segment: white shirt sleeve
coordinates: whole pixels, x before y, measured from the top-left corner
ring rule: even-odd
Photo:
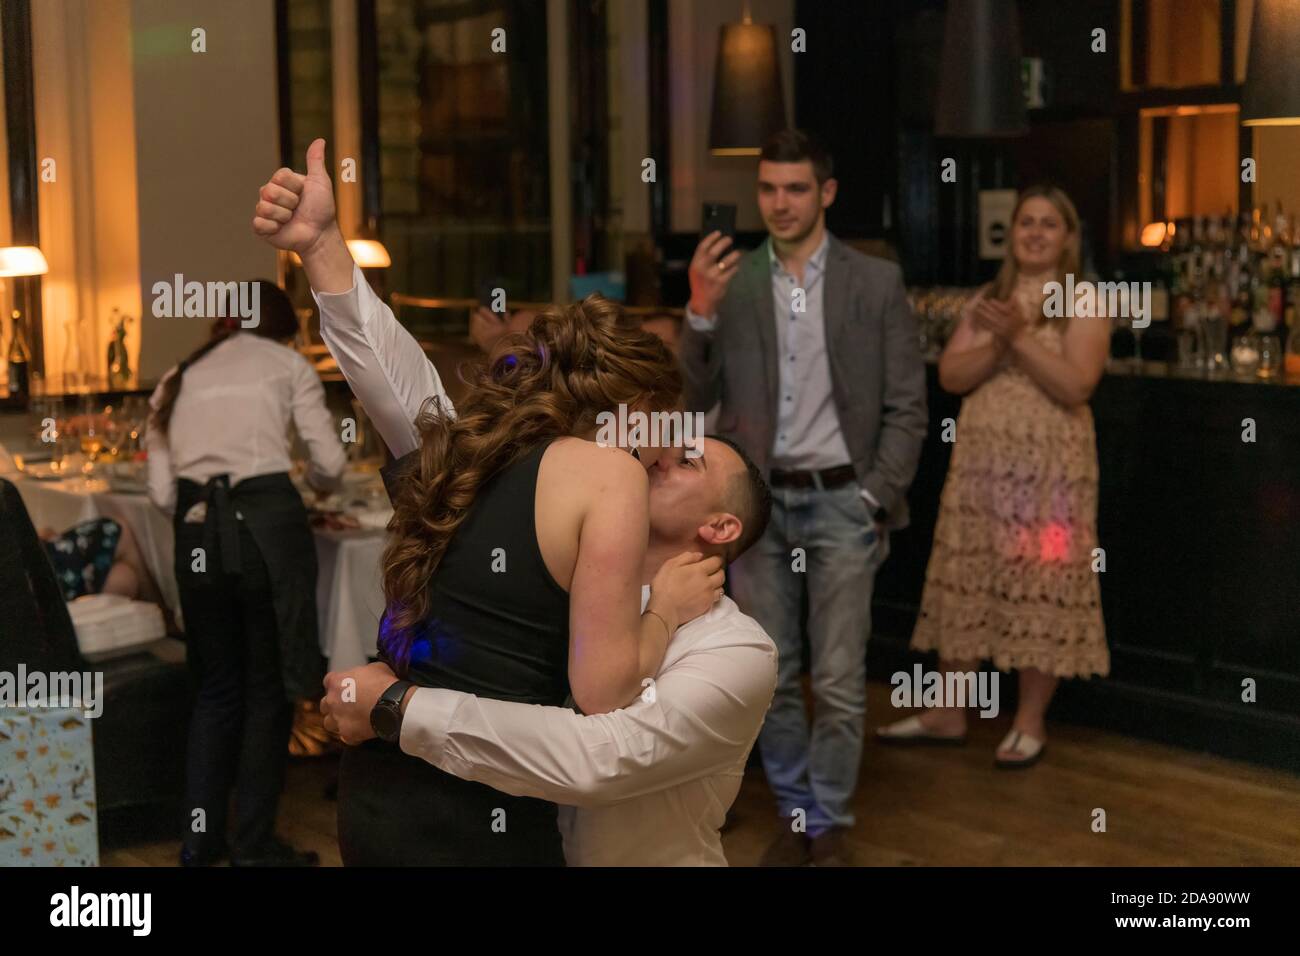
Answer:
[[[328,408],[322,383],[314,368],[305,358],[295,353],[293,389],[291,409],[295,428],[308,450],[310,461],[306,477],[309,484],[318,491],[330,491],[338,487],[346,462],[346,456],[332,416]]]
[[[146,427],[144,442],[147,455],[147,480],[148,496],[154,505],[169,515],[174,512],[176,503],[176,476],[174,472],[167,436],[154,426],[151,415]],[[150,409],[155,411],[160,403],[165,382],[176,372],[174,368],[163,376],[149,400]]]
[[[608,714],[585,716],[570,710],[489,699],[444,689],[424,688],[413,693],[402,721],[401,749],[463,779],[481,782],[511,795],[535,797],[566,805],[593,806],[612,804],[720,772],[737,770],[757,734],[775,689],[776,653],[770,642],[738,628],[736,643],[686,655],[664,671],[631,706]]]
[[[697,315],[687,306],[685,310],[686,320],[692,328],[701,333],[710,334],[714,332],[716,328],[718,319],[716,315],[708,318]]]
[[[393,455],[399,457],[419,447],[419,434],[413,423],[426,400],[435,396],[449,415],[455,412],[434,367],[415,338],[399,323],[389,307],[375,294],[358,267],[354,266],[352,290],[336,294],[312,292],[320,311],[322,339],[338,363],[342,373]]]

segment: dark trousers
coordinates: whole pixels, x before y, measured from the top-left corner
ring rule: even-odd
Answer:
[[[556,805],[534,798],[510,796],[481,783],[459,779],[382,741],[372,740],[345,750],[339,763],[338,830],[340,853],[345,866],[565,866]]]
[[[280,794],[283,787],[292,712],[282,681],[275,611],[268,568],[252,536],[240,523],[240,573],[224,574],[220,554],[207,553],[205,571],[192,570],[193,549],[203,547],[202,526],[177,524],[176,533],[176,569],[187,640],[188,663],[198,691],[189,737],[185,845],[192,853],[205,854],[219,849],[225,836],[230,791],[235,790],[235,820],[232,855],[255,854],[272,837]],[[197,809],[205,811],[205,832],[195,832]]]

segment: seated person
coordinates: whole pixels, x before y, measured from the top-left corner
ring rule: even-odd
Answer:
[[[163,601],[156,584],[148,571],[142,554],[129,527],[111,518],[101,517],[79,523],[61,535],[49,528],[42,528],[39,533],[66,601],[72,601],[83,595],[103,593],[120,595],[135,600],[143,600],[162,605]]]

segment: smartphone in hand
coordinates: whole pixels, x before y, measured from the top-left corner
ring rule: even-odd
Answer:
[[[702,236],[706,236],[715,231],[734,240],[736,232],[735,225],[737,208],[735,204],[706,202],[703,204],[702,227]]]

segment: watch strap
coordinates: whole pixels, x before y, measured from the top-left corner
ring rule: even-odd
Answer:
[[[371,724],[377,735],[390,742],[396,741],[400,736],[402,718],[401,703],[408,689],[415,685],[412,681],[399,679],[386,688],[373,708],[371,716]],[[388,727],[392,728],[388,733],[384,732]]]

